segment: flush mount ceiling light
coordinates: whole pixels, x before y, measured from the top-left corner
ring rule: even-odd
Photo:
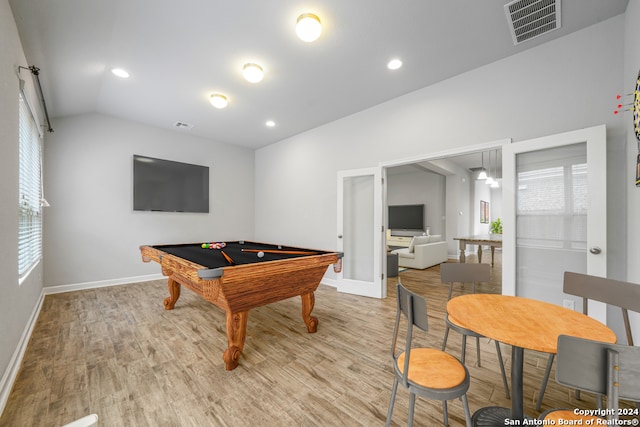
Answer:
[[[275,126],[275,122],[273,120],[270,120],[266,121],[265,125],[268,127],[273,127]]]
[[[318,39],[322,31],[322,27],[321,25],[320,18],[314,14],[309,13],[305,13],[300,15],[297,19],[296,29],[296,33],[300,39],[306,42],[312,42]]]
[[[264,72],[261,66],[257,64],[253,63],[248,63],[243,66],[242,74],[244,78],[248,81],[252,83],[257,83],[263,80],[264,76]]]
[[[111,71],[113,74],[121,78],[129,78],[130,76],[130,75],[126,70],[118,68],[113,68]]]
[[[228,104],[228,100],[227,97],[221,94],[212,94],[210,100],[211,105],[215,107],[216,108],[221,109],[225,108]]]
[[[392,70],[396,70],[402,67],[402,61],[399,59],[391,59],[393,60],[389,61],[387,65],[388,69]]]

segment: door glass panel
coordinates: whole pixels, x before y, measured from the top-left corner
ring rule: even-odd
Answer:
[[[586,143],[581,143],[542,150],[516,154],[516,253],[517,295],[555,303],[562,300],[562,279],[565,271],[587,272],[587,166]]]
[[[343,198],[343,245],[344,250],[343,267],[343,278],[348,279],[369,282],[373,282],[374,262],[374,241],[372,232],[374,225],[374,213],[372,208],[374,200],[374,176],[367,176],[345,177],[343,183],[344,187]]]

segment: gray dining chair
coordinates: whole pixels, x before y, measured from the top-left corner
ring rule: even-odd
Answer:
[[[487,282],[491,281],[489,264],[453,263],[442,263],[440,267],[441,282],[445,283],[449,283],[449,292],[448,299],[451,298],[453,287],[455,283],[461,283],[463,287],[465,283],[471,283],[473,294],[476,290],[476,283]],[[450,320],[448,315],[445,315],[446,328],[442,348],[445,352],[450,329],[456,331],[462,334],[462,341],[461,360],[464,365],[466,358],[466,345],[467,337],[476,337],[477,364],[481,368],[480,345],[479,339],[483,336],[471,330],[461,327]],[[495,342],[497,356],[503,382],[506,397],[510,398],[509,389],[499,342],[494,340]]]
[[[620,307],[627,337],[627,345],[634,346],[631,327],[629,319],[628,311],[640,312],[640,285],[596,276],[572,272],[564,272],[563,292],[567,294],[582,297],[582,311],[586,316],[588,313],[588,301],[591,300],[602,302],[610,305]],[[543,398],[554,360],[554,354],[550,354],[548,360],[543,380],[536,404],[536,409],[539,411],[541,407]],[[577,395],[579,399],[579,391]]]
[[[470,379],[468,370],[458,359],[447,353],[437,349],[413,346],[413,332],[414,326],[427,333],[428,323],[426,300],[422,297],[410,291],[399,282],[396,287],[397,295],[397,311],[391,348],[391,354],[393,362],[394,380],[388,412],[386,426],[390,426],[398,387],[399,383],[410,392],[409,405],[408,426],[413,426],[415,401],[416,396],[434,400],[442,400],[445,427],[448,425],[448,419],[447,400],[461,398],[463,406],[466,426],[471,427],[471,418],[466,394],[470,384]],[[404,336],[404,345],[397,350],[400,327],[400,321],[403,316],[407,322],[406,332]]]
[[[561,418],[565,425],[589,425],[588,419],[592,420],[593,425],[616,425],[613,421],[619,418],[618,408],[620,399],[640,400],[640,347],[612,344],[569,336],[561,335],[558,340],[556,375],[556,380],[559,384],[581,390],[607,396],[607,406],[606,411],[596,411],[595,416],[590,416],[572,408],[558,408],[549,410],[540,415],[539,420],[544,421],[548,424],[558,425]],[[604,415],[608,422],[598,422],[597,418],[605,418],[597,415]]]

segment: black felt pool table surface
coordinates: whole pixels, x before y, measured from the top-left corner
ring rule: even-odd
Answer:
[[[185,244],[159,245],[152,246],[158,250],[173,255],[208,268],[215,268],[231,266],[232,264],[226,260],[222,253],[223,252],[232,259],[235,265],[239,265],[280,260],[284,260],[293,258],[323,254],[328,252],[289,246],[245,241],[234,241],[232,242],[225,242],[226,246],[220,249],[201,248],[202,243],[217,243],[215,242],[205,242]],[[272,253],[267,251],[303,251],[307,254]],[[244,250],[254,250],[265,251],[263,257],[258,257],[257,252],[242,251]]]

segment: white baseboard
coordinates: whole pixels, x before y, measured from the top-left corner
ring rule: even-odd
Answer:
[[[338,287],[338,283],[337,280],[333,279],[331,279],[323,278],[320,283],[322,284],[336,288]]]
[[[27,324],[9,363],[0,381],[0,415],[2,415],[14,383],[17,376],[32,333],[40,312],[44,298],[44,291],[41,291],[39,298],[28,320]]]
[[[167,278],[161,274],[151,274],[153,275],[136,276],[132,277],[80,283],[72,284],[43,287],[43,291],[45,295],[55,294],[82,290],[113,286],[155,280]]]

